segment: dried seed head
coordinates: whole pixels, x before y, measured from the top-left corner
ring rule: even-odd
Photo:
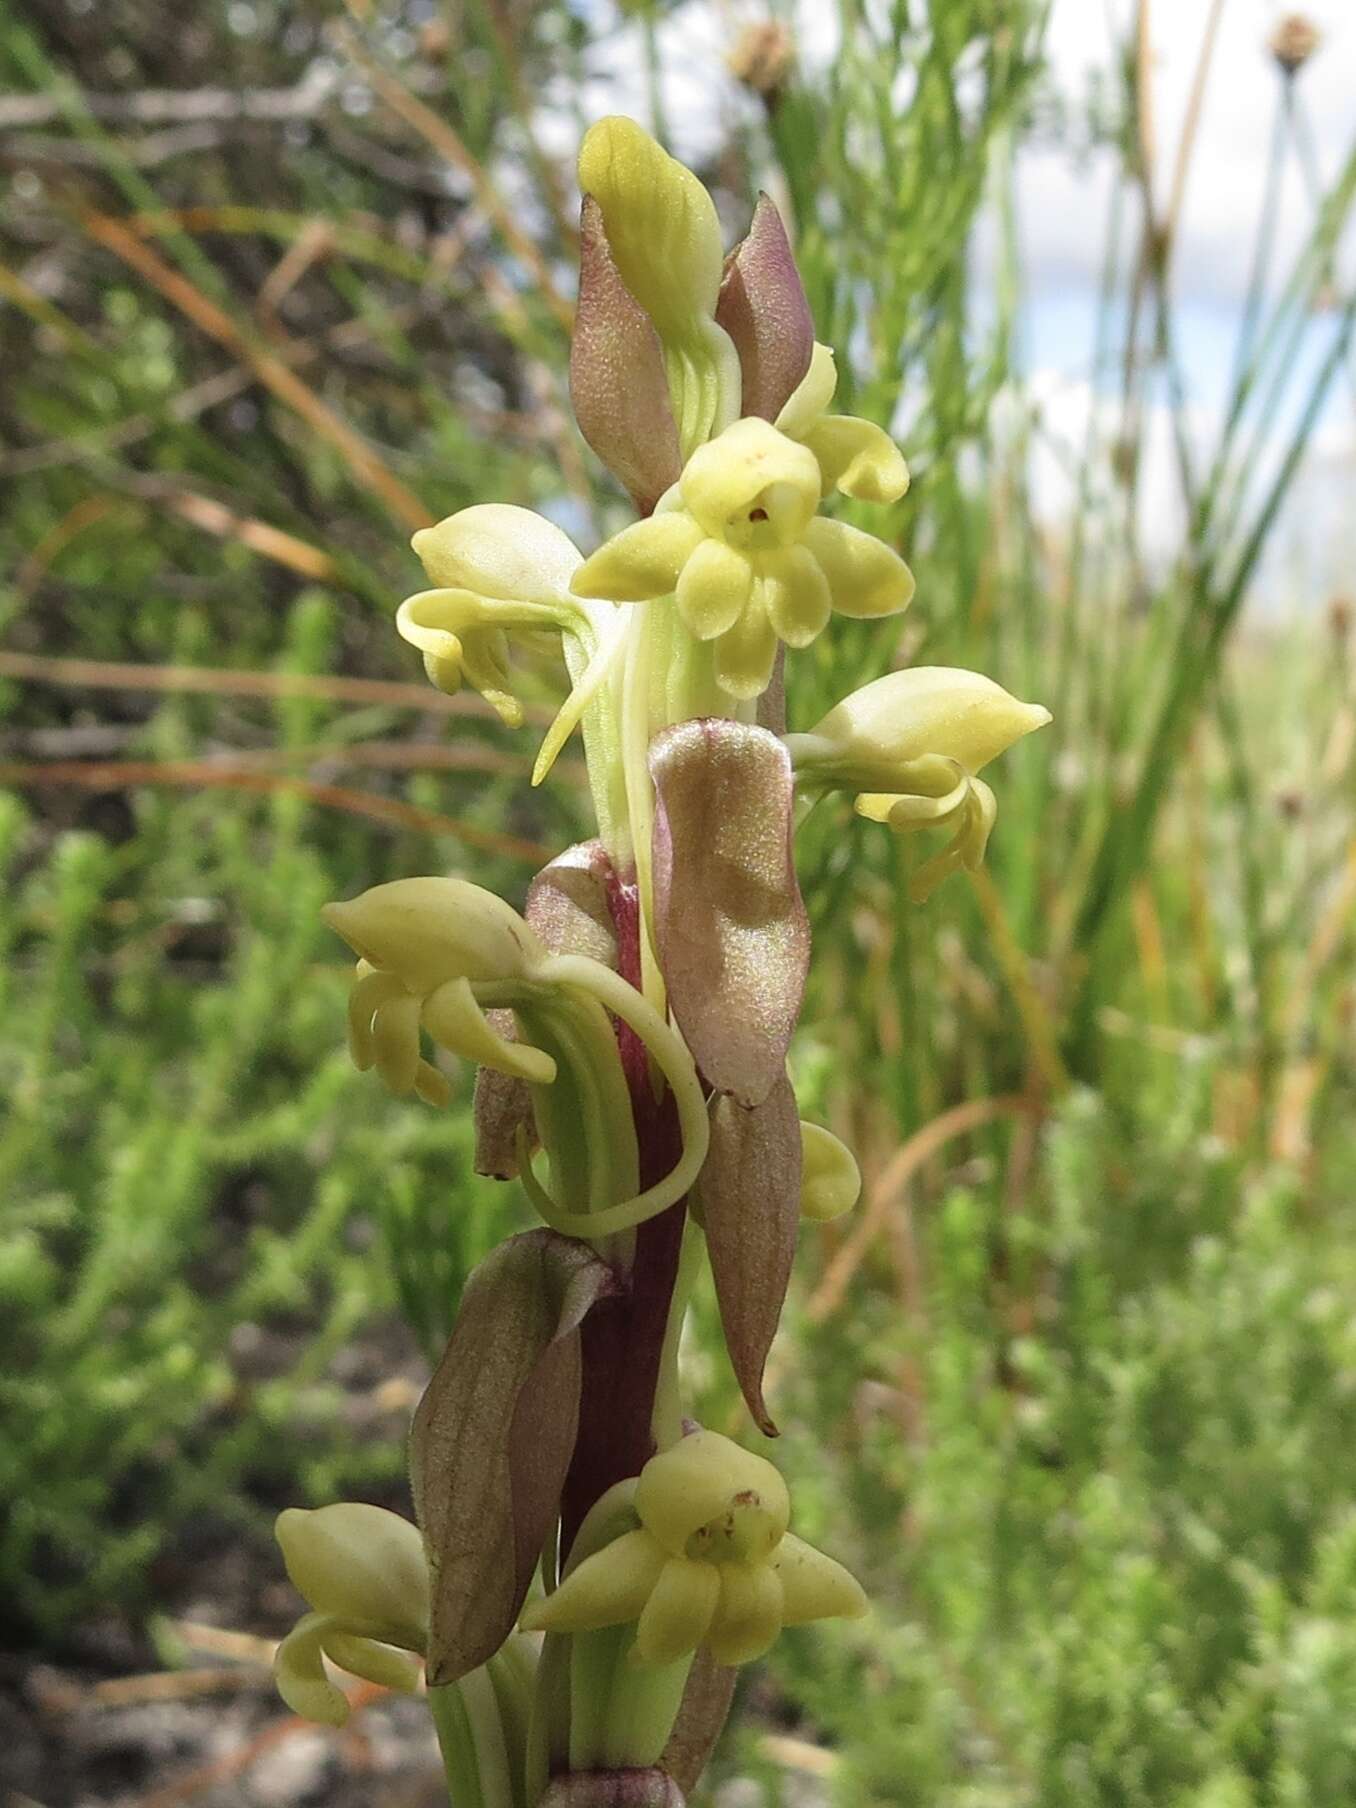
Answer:
[[[1321,42],[1321,35],[1315,23],[1302,13],[1291,13],[1281,20],[1268,40],[1268,49],[1285,76],[1289,78],[1293,77],[1318,48]]]
[[[772,104],[778,98],[795,68],[795,42],[790,30],[777,20],[766,20],[747,24],[741,32],[727,58],[727,65],[736,80]]]

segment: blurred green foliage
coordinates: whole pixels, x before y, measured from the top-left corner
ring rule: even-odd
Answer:
[[[1014,0],[842,5],[842,55],[799,72],[774,34],[723,83],[720,142],[700,163],[733,230],[762,184],[787,205],[821,334],[839,345],[842,404],[903,426],[915,487],[882,524],[916,563],[920,599],[902,624],[840,624],[791,666],[793,726],[896,661],[971,664],[1054,709],[1057,724],[1003,762],[989,887],[953,880],[924,912],[899,903],[915,849],[822,806],[799,847],[817,957],[795,1072],[803,1108],[854,1142],[868,1178],[865,1218],[809,1234],[771,1389],[804,1533],[857,1563],[880,1605],[868,1629],[788,1638],[756,1703],[839,1756],[831,1787],[843,1803],[1258,1806],[1344,1802],[1356,1786],[1350,1210],[1355,1157],[1351,648],[1341,625],[1238,632],[1238,609],[1293,468],[1251,488],[1238,449],[1330,269],[1356,166],[1340,172],[1289,283],[1261,297],[1226,439],[1188,481],[1188,535],[1166,571],[1146,558],[1134,475],[1146,405],[1175,389],[1167,257],[1148,257],[1134,59],[1077,129],[1120,164],[1097,345],[1115,405],[1078,450],[1079,510],[1059,537],[1031,519],[1031,460],[1050,440],[1015,357],[1024,283],[1011,170],[1045,104],[1041,6]],[[144,1608],[177,1584],[210,1530],[265,1545],[269,1513],[290,1499],[399,1498],[407,1398],[442,1339],[465,1271],[526,1208],[470,1171],[465,1078],[448,1114],[387,1100],[342,1051],[345,963],[316,909],[383,876],[454,869],[520,899],[532,861],[583,831],[578,782],[526,789],[527,736],[383,695],[288,694],[289,678],[419,680],[390,620],[417,577],[403,496],[437,516],[486,497],[546,507],[586,544],[620,517],[564,416],[562,298],[572,289],[569,136],[613,66],[637,71],[616,102],[650,119],[685,9],[517,5],[215,8],[176,22],[144,0],[93,10],[62,4],[0,27],[0,88],[38,108],[3,148],[14,196],[0,251],[3,779],[0,1305],[0,1581],[29,1633],[61,1649],[94,1611]],[[688,1353],[709,1422],[741,1424],[708,1300],[699,1303]],[[206,670],[186,693],[61,658]],[[755,1722],[727,1758],[794,1799]],[[432,814],[373,826],[351,794]],[[993,223],[997,274],[974,275],[978,215]],[[529,661],[523,695],[549,706],[559,676]],[[1141,337],[1120,343],[1133,283]]]

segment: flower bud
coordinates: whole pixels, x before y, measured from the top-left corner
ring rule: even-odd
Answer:
[[[851,1209],[860,1197],[861,1183],[860,1169],[852,1153],[834,1134],[819,1126],[803,1121],[800,1125],[802,1159],[800,1201],[801,1217],[817,1222],[830,1221]]]
[[[662,343],[672,422],[676,422],[680,455],[685,456],[738,415],[740,398],[739,360],[730,339],[714,318],[723,264],[719,222],[713,202],[699,180],[629,118],[611,117],[595,124],[584,138],[579,161],[580,188],[597,203],[611,263],[622,283],[652,322]],[[630,332],[620,348],[640,355],[636,377],[648,388],[653,359]],[[666,438],[662,415],[656,425],[656,450]]]
[[[649,515],[660,498],[681,473],[681,453],[666,374],[663,346],[653,323],[622,280],[608,244],[601,207],[594,197],[586,194],[582,207],[580,288],[570,356],[570,393],[578,427],[591,448],[629,491],[641,515]]]
[[[716,320],[729,334],[739,355],[742,377],[741,414],[773,421],[807,373],[813,348],[813,323],[805,293],[781,216],[767,194],[760,194],[749,233],[727,260],[716,308]]]
[[[284,1700],[299,1715],[328,1725],[343,1726],[349,1714],[347,1699],[326,1674],[325,1658],[344,1670],[388,1688],[411,1691],[418,1686],[419,1668],[400,1652],[423,1654],[428,1634],[430,1583],[423,1543],[416,1528],[395,1514],[367,1504],[342,1503],[315,1510],[287,1509],[277,1518],[276,1534],[291,1581],[315,1611],[306,1614],[280,1644],[274,1662],[275,1683]]]
[[[653,321],[663,339],[690,337],[695,324],[714,315],[723,264],[720,225],[712,199],[696,176],[671,156],[631,119],[615,115],[597,122],[586,134],[580,152],[578,172],[581,189],[599,204],[613,261],[625,285]]]

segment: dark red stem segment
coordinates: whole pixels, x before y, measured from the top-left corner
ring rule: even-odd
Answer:
[[[660,1361],[681,1248],[686,1205],[681,1201],[637,1229],[634,1259],[617,1297],[598,1302],[581,1327],[583,1370],[578,1435],[562,1503],[562,1560],[587,1511],[612,1484],[637,1474],[653,1453],[651,1422]],[[627,1025],[614,1023],[630,1092],[639,1153],[640,1187],[650,1186],[675,1167],[682,1147],[672,1098],[655,1101],[645,1047]],[[640,911],[635,878],[608,870],[608,898],[617,938],[619,972],[629,983],[640,988]]]

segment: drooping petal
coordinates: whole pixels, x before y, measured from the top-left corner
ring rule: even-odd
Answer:
[[[704,1640],[715,1613],[720,1594],[720,1578],[716,1565],[683,1557],[670,1557],[665,1563],[640,1615],[634,1651],[640,1661],[656,1665],[672,1663],[694,1650]]]
[[[772,626],[780,639],[793,649],[811,645],[827,624],[831,611],[831,598],[828,584],[816,559],[805,546],[795,546],[783,552],[763,557],[759,564],[763,603]]]
[[[455,1680],[498,1652],[513,1628],[558,1506],[575,1439],[581,1375],[580,1326],[593,1304],[616,1289],[614,1274],[587,1246],[542,1229],[512,1238],[489,1255],[467,1281],[452,1336],[415,1414],[411,1446],[411,1474],[416,1507],[433,1575],[428,1672],[431,1687]]]
[[[762,695],[772,680],[779,642],[760,595],[754,595],[737,623],[715,642],[715,674],[718,685],[726,694],[739,701],[750,701]]]
[[[655,738],[649,754],[657,801],[653,866],[657,948],[676,1017],[698,1066],[715,1088],[750,1106],[762,1101],[783,1076],[786,1053],[800,1010],[809,955],[808,919],[798,890],[791,850],[793,788],[788,754],[778,738],[753,725],[711,718],[678,724]]]
[[[881,541],[843,522],[819,517],[809,524],[803,540],[820,565],[831,591],[833,609],[850,617],[866,619],[897,613],[907,607],[914,593],[914,579],[906,563]]]
[[[829,1131],[817,1125],[802,1121],[800,1125],[802,1168],[800,1215],[816,1222],[830,1221],[851,1209],[857,1202],[861,1189],[860,1171],[851,1150]]]
[[[721,1664],[740,1665],[763,1655],[775,1641],[782,1624],[782,1587],[778,1573],[769,1563],[748,1566],[728,1563],[720,1566],[720,1600],[708,1640],[713,1657]]]
[[[379,1005],[373,1018],[371,1040],[375,1067],[389,1090],[396,1096],[404,1096],[414,1089],[420,1058],[420,999],[406,991]]]
[[[445,982],[428,996],[422,1006],[422,1020],[435,1042],[462,1057],[532,1083],[547,1085],[555,1079],[556,1063],[548,1053],[525,1042],[507,1040],[498,1034],[475,997],[470,982],[462,977]]]
[[[698,1189],[723,1330],[732,1365],[748,1408],[766,1436],[777,1435],[761,1390],[765,1363],[778,1326],[790,1278],[801,1209],[802,1140],[793,1090],[784,1075],[761,1104],[745,1109],[726,1096],[713,1103],[710,1147]]]
[[[868,1599],[859,1583],[842,1565],[790,1533],[783,1538],[772,1561],[782,1585],[782,1622],[786,1625],[797,1625],[829,1617],[856,1618],[868,1612]]]
[[[668,595],[675,590],[683,566],[705,537],[697,523],[683,511],[662,512],[624,529],[596,551],[575,574],[571,584],[576,595],[620,602],[638,602]]]
[[[396,974],[375,969],[367,961],[360,961],[348,1002],[348,1023],[350,1055],[359,1072],[366,1072],[373,1064],[376,1057],[373,1034],[373,1022],[376,1010],[382,1003],[404,992],[403,984]]]
[[[907,465],[901,452],[887,433],[873,422],[851,416],[824,416],[804,436],[803,442],[820,463],[825,495],[835,488],[858,501],[890,504],[905,495],[910,481]]]
[[[716,539],[704,539],[687,560],[677,581],[676,600],[679,613],[688,628],[698,640],[711,640],[729,631],[739,619],[749,600],[754,580],[753,568],[746,556]]]
[[[582,558],[568,536],[550,521],[529,510],[506,504],[477,504],[413,535],[411,544],[435,586],[468,590],[484,597],[544,605],[559,604]]]
[[[609,247],[600,205],[592,195],[585,195],[581,214],[579,295],[570,355],[570,395],[579,430],[600,459],[627,488],[641,514],[648,515],[664,491],[677,481],[682,468],[677,427],[672,411],[662,344],[652,321],[623,282]]]
[[[350,1709],[345,1694],[327,1677],[322,1654],[322,1635],[333,1619],[329,1615],[314,1613],[303,1617],[279,1645],[273,1664],[274,1683],[285,1704],[303,1719],[341,1728],[348,1721]]]
[[[742,377],[741,414],[773,421],[801,382],[809,367],[814,341],[810,309],[781,216],[767,194],[760,194],[748,235],[726,261],[716,308],[716,320],[729,334],[739,355]]]
[[[523,1631],[570,1632],[593,1631],[638,1620],[668,1558],[652,1537],[642,1529],[623,1534],[572,1570],[551,1595],[530,1602],[521,1617]]]
[[[323,1635],[322,1642],[325,1653],[339,1668],[354,1676],[398,1692],[414,1692],[419,1686],[421,1665],[409,1656],[373,1639],[354,1635],[339,1629],[334,1629]]]

